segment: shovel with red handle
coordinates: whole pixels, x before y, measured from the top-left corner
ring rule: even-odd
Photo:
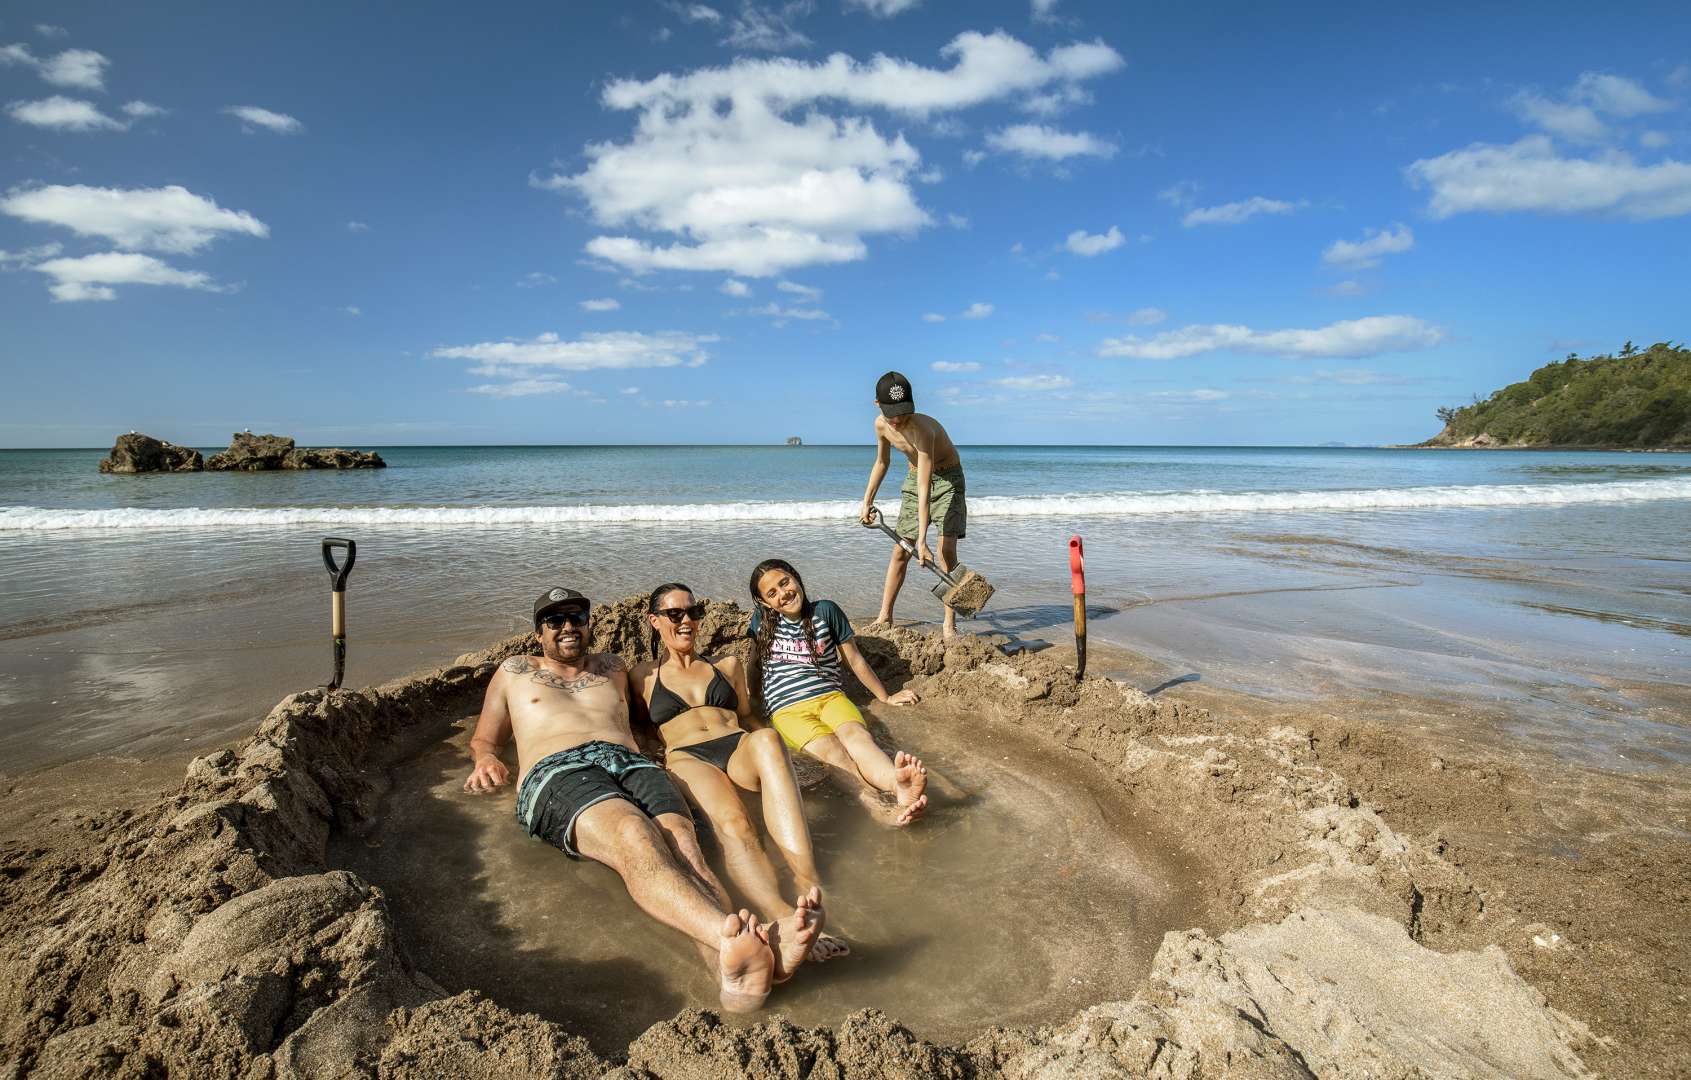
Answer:
[[[1069,541],[1069,562],[1071,574],[1071,585],[1074,598],[1074,618],[1077,661],[1077,678],[1084,675],[1086,664],[1086,628],[1084,562],[1083,542],[1080,536],[1074,534]]]

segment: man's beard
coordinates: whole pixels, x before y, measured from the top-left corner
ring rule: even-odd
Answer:
[[[550,658],[561,662],[570,663],[581,659],[586,653],[585,635],[573,645],[567,647],[562,643],[555,640],[547,648],[543,648],[543,653],[547,654]]]

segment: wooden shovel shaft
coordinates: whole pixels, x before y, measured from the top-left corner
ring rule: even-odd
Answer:
[[[1086,628],[1085,595],[1083,591],[1074,595],[1074,618],[1077,660],[1077,676],[1083,676],[1086,668]]]

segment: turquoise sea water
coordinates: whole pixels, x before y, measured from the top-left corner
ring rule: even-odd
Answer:
[[[100,476],[100,451],[0,451],[0,742],[13,766],[113,750],[158,749],[242,729],[280,695],[325,679],[327,582],[316,548],[322,534],[353,535],[360,547],[351,585],[351,682],[362,684],[431,665],[523,626],[532,594],[557,581],[610,600],[673,578],[745,604],[745,575],[760,557],[783,555],[856,618],[875,614],[888,542],[854,523],[872,453],[868,447],[380,447],[391,467],[381,471]],[[1065,544],[1072,533],[1085,537],[1093,636],[1144,653],[1169,670],[1280,697],[1387,690],[1493,705],[1525,734],[1585,755],[1680,759],[1691,755],[1673,703],[1649,688],[1686,682],[1691,607],[1691,455],[1273,448],[963,447],[971,520],[960,554],[1000,587],[976,629],[1066,641],[1070,614]],[[937,619],[916,569],[897,609],[900,618]],[[883,485],[879,504],[895,513],[899,466]]]

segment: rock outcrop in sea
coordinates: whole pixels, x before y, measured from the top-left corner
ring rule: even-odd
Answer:
[[[135,431],[118,437],[111,452],[99,465],[99,472],[126,474],[154,472],[246,471],[386,468],[386,462],[376,452],[331,448],[297,448],[292,438],[271,434],[234,433],[228,449],[203,459],[199,450],[178,446]]]
[[[210,471],[262,471],[279,470],[384,468],[386,463],[377,453],[336,448],[322,449],[299,449],[292,438],[272,434],[256,435],[249,432],[234,433],[229,449],[213,455],[205,464]]]
[[[197,450],[176,445],[136,432],[131,432],[118,437],[109,455],[98,464],[100,473],[132,474],[150,472],[187,472],[200,471],[203,467],[202,454]]]

